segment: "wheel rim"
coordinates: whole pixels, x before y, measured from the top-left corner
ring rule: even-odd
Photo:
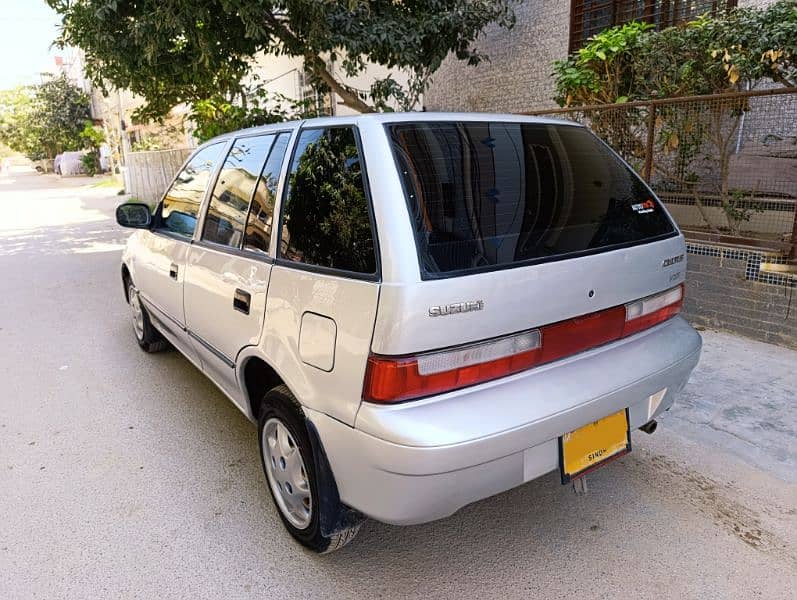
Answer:
[[[132,316],[134,331],[138,340],[143,340],[144,330],[144,318],[143,311],[138,294],[134,287],[130,286],[129,291],[130,305]]]
[[[286,519],[298,529],[304,529],[309,526],[312,516],[312,497],[306,468],[297,444],[287,427],[277,418],[271,418],[266,421],[262,435],[263,456],[268,481],[279,509]]]

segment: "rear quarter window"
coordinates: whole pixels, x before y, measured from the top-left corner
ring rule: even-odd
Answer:
[[[362,162],[353,127],[345,126],[306,129],[301,132],[291,166],[287,192],[283,205],[280,257],[291,262],[366,275],[376,274],[375,243],[365,186]]]
[[[662,207],[641,180],[610,149],[585,128],[544,123],[468,122],[393,123],[387,126],[415,232],[422,272],[427,277],[440,277],[547,261],[614,249],[676,235],[676,229]]]

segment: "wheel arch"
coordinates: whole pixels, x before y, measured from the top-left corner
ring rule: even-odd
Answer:
[[[290,389],[289,385],[273,366],[262,357],[256,354],[245,356],[240,360],[239,379],[244,396],[244,400],[250,416],[255,422],[259,419],[260,401],[265,393],[277,386],[284,385]]]

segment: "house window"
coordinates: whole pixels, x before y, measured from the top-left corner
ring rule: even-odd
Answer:
[[[589,38],[612,26],[621,25],[635,20],[651,23],[658,30],[692,20],[703,14],[718,14],[736,6],[738,0],[571,0],[571,19],[569,52],[574,52],[581,48]]]
[[[307,72],[303,71],[298,71],[300,100],[307,103],[307,109],[315,112],[317,116],[334,116],[332,101],[332,94],[329,92],[321,92],[312,85],[311,78]]]

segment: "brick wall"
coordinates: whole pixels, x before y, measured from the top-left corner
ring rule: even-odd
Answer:
[[[797,349],[797,280],[760,272],[759,263],[774,259],[761,253],[702,245],[688,244],[688,260],[686,286],[685,315],[693,324],[728,330],[752,338]]]
[[[517,23],[511,31],[489,26],[475,45],[491,59],[475,67],[469,67],[462,61],[449,57],[435,74],[430,88],[424,96],[424,104],[428,110],[495,112],[515,112],[556,106],[552,99],[553,94],[552,61],[567,56],[570,15],[570,2],[566,0],[527,0],[515,8]]]

